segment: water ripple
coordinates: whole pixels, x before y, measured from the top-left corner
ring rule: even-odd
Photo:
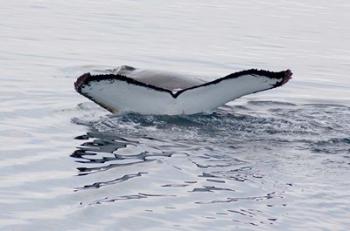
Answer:
[[[83,123],[89,131],[76,137],[81,143],[71,155],[77,163],[78,177],[82,177],[84,184],[75,187],[77,193],[86,195],[87,199],[80,202],[82,206],[102,206],[116,203],[120,206],[128,207],[130,203],[146,213],[162,214],[164,210],[173,210],[177,217],[183,213],[191,213],[199,219],[212,220],[229,220],[244,227],[248,225],[254,227],[278,224],[292,209],[297,210],[304,203],[313,203],[317,208],[319,201],[313,198],[325,197],[329,194],[315,196],[311,191],[309,195],[301,192],[310,188],[321,187],[324,177],[332,177],[334,183],[336,178],[350,169],[350,144],[348,135],[350,131],[350,108],[340,105],[296,104],[272,101],[251,101],[246,104],[232,107],[226,106],[211,114],[171,116],[161,116],[130,114],[103,116]],[[318,186],[304,185],[300,179],[307,179]],[[338,195],[337,200],[345,202],[342,195]],[[72,119],[81,125],[82,118]],[[97,195],[88,194],[93,188]],[[299,219],[300,214],[292,213]],[[345,211],[339,207],[337,211]]]

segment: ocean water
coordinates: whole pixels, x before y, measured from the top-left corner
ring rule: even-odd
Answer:
[[[130,0],[82,1],[15,0],[1,2],[0,15],[0,230],[348,230],[350,226],[350,80],[350,3],[344,0],[324,1],[309,0],[281,1],[232,1],[224,0],[134,1]],[[232,102],[210,114],[183,116],[144,116],[136,114],[113,115],[76,93],[73,88],[74,80],[83,73],[103,71],[124,64],[137,67],[196,73],[210,77],[250,68],[264,69],[277,71],[289,68],[294,74],[292,81],[280,88],[244,97]]]

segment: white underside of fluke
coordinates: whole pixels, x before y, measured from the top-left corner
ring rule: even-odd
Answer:
[[[160,75],[156,72],[154,76],[151,72],[137,75],[136,69],[128,71],[122,70],[117,73],[146,84],[144,85],[137,84],[117,78],[94,80],[81,84],[78,91],[83,95],[87,97],[114,113],[125,112],[134,112],[144,114],[166,114],[170,115],[183,114],[193,114],[203,112],[209,112],[222,105],[228,102],[245,95],[273,88],[277,84],[282,81],[282,78],[272,78],[265,76],[253,74],[242,75],[238,77],[225,79],[217,82],[207,83],[200,85],[203,81],[198,79],[192,80],[177,77],[177,81],[174,76]],[[179,95],[171,94],[177,91],[179,86],[188,86]],[[170,83],[175,87],[165,87],[166,83]],[[161,89],[155,89],[147,85],[151,85]],[[162,84],[157,86],[157,81]]]
[[[258,79],[253,76],[248,76],[244,78],[227,80],[216,84],[197,88],[186,91],[181,94],[175,99],[170,93],[156,90],[118,80],[103,80],[89,85],[82,88],[81,92],[87,94],[98,102],[107,106],[113,112],[135,112],[143,114],[167,114],[171,115],[180,114],[193,114],[203,112],[208,112],[232,100],[253,92],[259,91],[270,88],[273,84],[270,79],[260,78]]]

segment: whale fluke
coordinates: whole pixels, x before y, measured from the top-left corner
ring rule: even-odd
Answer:
[[[189,76],[168,72],[138,69],[130,66],[121,66],[109,74],[102,74],[94,75],[87,73],[80,76],[75,83],[75,88],[77,92],[93,101],[104,108],[113,113],[124,112],[134,112],[144,114],[166,114],[170,115],[183,114],[192,114],[204,112],[209,112],[226,103],[242,96],[282,86],[291,79],[292,73],[290,70],[275,72],[253,69],[236,72],[209,82],[203,80],[198,77]]]

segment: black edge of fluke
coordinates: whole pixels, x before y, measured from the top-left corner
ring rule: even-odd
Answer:
[[[96,81],[96,82],[105,80],[109,80],[113,81],[114,80],[118,80],[126,82],[129,84],[131,84],[146,87],[155,90],[166,92],[167,92],[171,94],[173,93],[169,90],[163,88],[144,83],[128,77],[118,74],[108,74],[92,75],[89,73],[85,73],[79,77],[75,83],[75,89],[81,94],[82,94],[81,89],[84,85],[88,85],[91,82]]]
[[[86,80],[90,78],[88,77],[91,77],[91,74],[89,73],[85,73],[79,77],[78,78],[74,84],[75,88],[76,91],[80,93],[80,90],[83,84],[85,84]]]
[[[283,73],[282,81],[278,82],[274,87],[278,87],[283,85],[287,83],[291,78],[292,80],[292,76],[293,74],[291,70],[288,69],[285,71],[280,72]]]
[[[254,75],[258,77],[260,76],[267,77],[273,79],[281,79],[281,81],[279,81],[269,89],[274,88],[275,88],[283,85],[288,82],[291,78],[292,74],[291,70],[287,69],[288,70],[278,72],[274,72],[270,71],[253,69],[248,69],[250,70],[245,70],[237,72],[232,73],[224,77],[199,85],[184,89],[177,92],[173,95],[175,98],[182,93],[188,90],[189,90],[201,87],[215,84],[219,83],[224,80],[238,78],[245,75]]]
[[[287,83],[291,78],[293,74],[289,69],[284,71],[276,72],[268,71],[264,70],[250,69],[249,70],[245,70],[233,73],[221,78],[216,79],[216,80],[195,86],[178,91],[175,93],[169,90],[159,87],[152,85],[147,84],[125,76],[117,74],[111,74],[91,75],[90,73],[86,73],[80,76],[74,84],[77,92],[86,97],[90,99],[101,106],[112,112],[114,111],[107,107],[109,106],[103,105],[87,94],[83,93],[81,89],[84,85],[88,85],[90,82],[95,81],[112,80],[110,81],[117,80],[127,82],[127,83],[144,87],[155,90],[169,93],[172,97],[177,98],[181,94],[186,91],[197,88],[215,84],[219,83],[224,80],[238,78],[245,75],[254,75],[258,77],[261,76],[267,77],[273,79],[282,79],[279,81],[269,89],[278,87],[283,85]]]

